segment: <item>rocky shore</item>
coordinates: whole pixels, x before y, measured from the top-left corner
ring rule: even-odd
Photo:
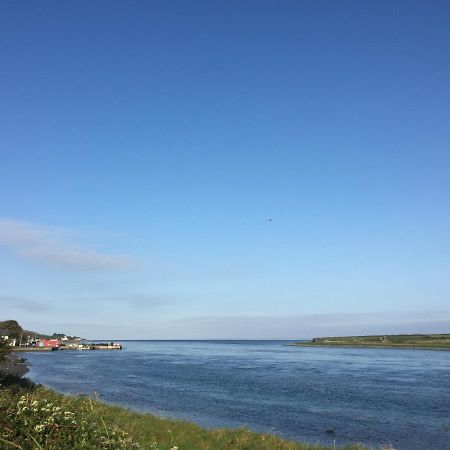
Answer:
[[[21,378],[29,371],[28,364],[26,360],[11,352],[4,361],[0,362],[0,381],[8,377]]]

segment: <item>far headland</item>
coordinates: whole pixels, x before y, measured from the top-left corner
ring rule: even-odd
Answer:
[[[380,335],[358,336],[326,337],[316,337],[309,341],[299,342],[292,344],[296,346],[317,347],[323,346],[332,347],[364,347],[387,348],[400,348],[423,349],[446,350],[450,350],[450,334],[400,334],[398,335]]]

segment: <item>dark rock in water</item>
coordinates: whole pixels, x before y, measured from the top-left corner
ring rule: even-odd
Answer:
[[[17,356],[17,355],[13,353],[8,355],[6,359],[0,363],[0,381],[7,377],[21,378],[29,371],[27,361],[23,358]]]

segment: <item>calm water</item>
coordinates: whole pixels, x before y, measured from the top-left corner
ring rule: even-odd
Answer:
[[[335,426],[337,444],[357,442],[375,446],[390,444],[399,450],[450,449],[450,352],[418,350],[319,348],[304,348],[290,347],[279,341],[234,342],[230,341],[123,341],[124,351],[66,351],[26,355],[32,365],[29,378],[63,392],[78,393],[97,392],[102,400],[169,417],[182,418],[209,427],[247,427],[253,430],[268,432],[297,440],[330,444],[326,430]]]

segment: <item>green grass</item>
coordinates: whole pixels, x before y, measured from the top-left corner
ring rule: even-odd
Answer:
[[[301,346],[340,346],[363,347],[409,348],[436,349],[450,349],[450,334],[414,334],[410,335],[383,335],[361,336],[328,337],[314,338],[312,341],[295,343],[294,345]]]
[[[291,442],[270,435],[255,433],[242,429],[232,430],[226,429],[208,430],[187,422],[165,419],[149,414],[141,414],[118,407],[105,404],[97,400],[83,396],[66,396],[42,387],[21,387],[13,385],[8,387],[0,386],[0,448],[6,450],[20,449],[25,450],[38,449],[53,450],[76,449],[121,449],[184,450],[320,450],[326,447]],[[363,449],[357,445],[347,449]]]

